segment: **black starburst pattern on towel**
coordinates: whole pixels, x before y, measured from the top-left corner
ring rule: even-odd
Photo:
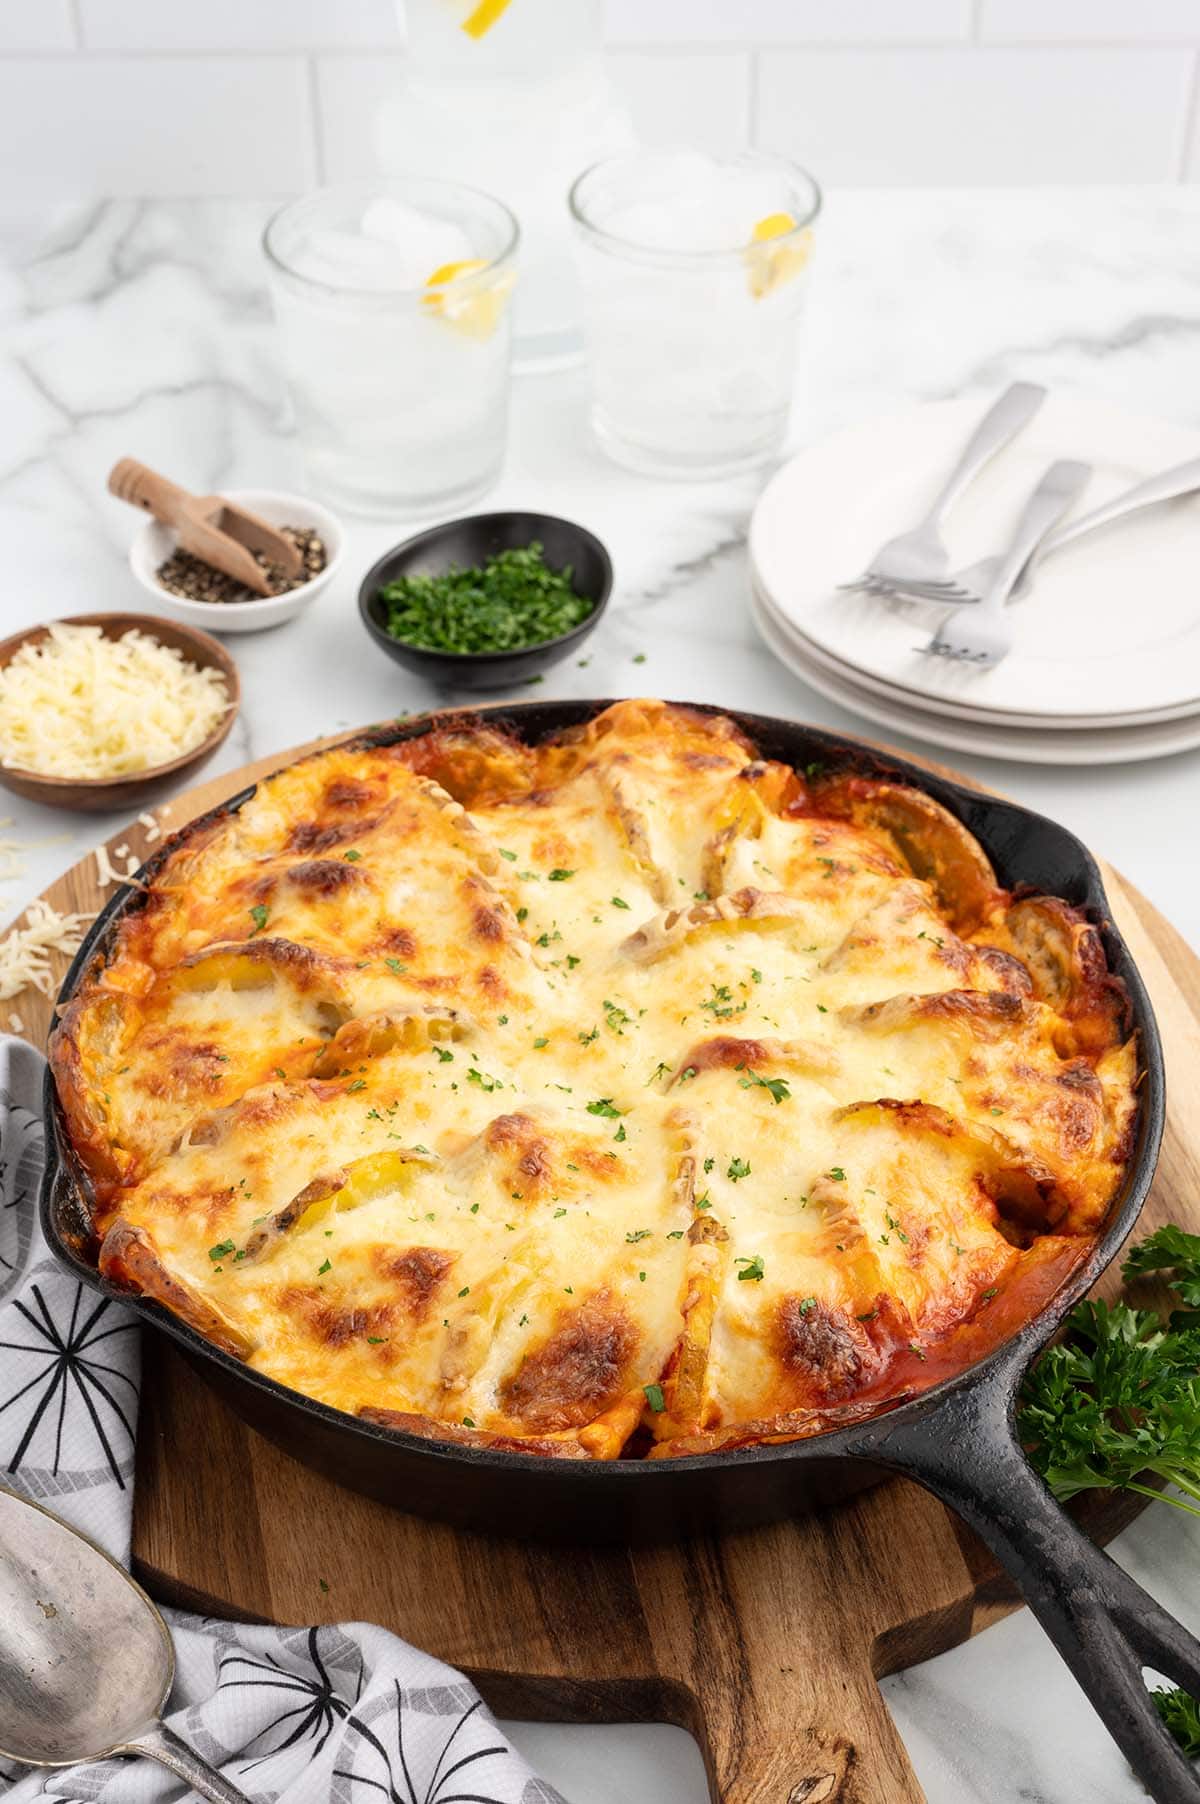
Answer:
[[[392,1804],[505,1804],[495,1793],[474,1790],[475,1775],[466,1775],[466,1769],[493,1757],[507,1758],[512,1751],[501,1742],[455,1757],[453,1744],[461,1731],[482,1705],[479,1698],[460,1714],[447,1736],[424,1791],[418,1792],[407,1760],[404,1743],[404,1699],[399,1683],[393,1680],[394,1698],[393,1722],[397,1771],[385,1742],[362,1719],[351,1717],[351,1726],[363,1743],[377,1755],[386,1779],[335,1768],[333,1776],[347,1780],[355,1792],[359,1788],[380,1793]]]
[[[246,1773],[266,1760],[308,1738],[316,1739],[310,1757],[319,1755],[338,1723],[349,1716],[362,1691],[363,1673],[360,1663],[353,1699],[348,1701],[339,1694],[320,1654],[317,1629],[313,1627],[307,1632],[307,1652],[314,1671],[311,1676],[287,1666],[268,1653],[264,1661],[236,1651],[223,1655],[219,1663],[218,1687],[234,1689],[271,1689],[294,1699],[254,1739],[287,1729],[279,1742],[241,1769]],[[230,1677],[234,1670],[253,1676]]]
[[[117,1445],[123,1437],[126,1448],[133,1445],[134,1427],[117,1387],[126,1387],[130,1407],[137,1405],[137,1389],[131,1377],[96,1354],[103,1344],[116,1336],[136,1333],[136,1324],[126,1321],[105,1323],[111,1307],[108,1299],[86,1299],[92,1306],[86,1311],[84,1287],[76,1283],[64,1326],[55,1316],[36,1282],[28,1292],[33,1306],[23,1298],[14,1298],[10,1307],[22,1319],[31,1340],[0,1340],[0,1349],[34,1356],[44,1362],[36,1373],[0,1404],[0,1416],[25,1404],[28,1414],[6,1468],[16,1473],[44,1419],[53,1424],[54,1448],[52,1472],[59,1473],[64,1429],[69,1413],[86,1412],[117,1486],[125,1489]]]

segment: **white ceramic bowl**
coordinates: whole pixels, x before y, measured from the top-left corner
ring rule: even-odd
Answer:
[[[156,571],[175,549],[176,533],[151,517],[144,520],[131,545],[130,562],[134,576],[151,597],[157,613],[218,634],[261,631],[287,622],[304,610],[328,584],[341,563],[346,535],[338,519],[326,508],[304,497],[277,491],[250,489],[223,490],[229,499],[258,514],[271,525],[289,525],[316,530],[325,544],[328,559],[324,570],[310,581],[282,595],[226,604],[196,601],[178,596],[158,584]]]

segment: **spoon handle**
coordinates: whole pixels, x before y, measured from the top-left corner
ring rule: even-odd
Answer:
[[[197,1794],[215,1804],[252,1804],[246,1794],[231,1783],[205,1761],[184,1741],[161,1722],[157,1722],[141,1735],[126,1742],[116,1751],[142,1755],[152,1758],[186,1781]]]

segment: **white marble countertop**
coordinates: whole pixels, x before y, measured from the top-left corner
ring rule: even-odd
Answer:
[[[132,453],[202,492],[235,486],[305,487],[287,415],[257,246],[265,204],[121,203],[0,229],[0,631],[71,612],[144,606],[126,565],[133,516],[103,490],[115,458]],[[1133,408],[1200,426],[1200,315],[1195,280],[1200,191],[1133,189],[833,194],[823,224],[809,340],[809,375],[795,412],[794,444],[912,398],[939,398],[1021,377],[1092,389]],[[791,677],[762,647],[747,616],[743,531],[761,481],[689,486],[650,482],[610,467],[585,440],[583,381],[578,373],[518,381],[507,475],[482,506],[524,506],[578,517],[606,539],[617,567],[614,600],[582,670],[572,661],[549,674],[537,696],[654,694],[726,703],[880,736]],[[885,1682],[884,1690],[933,1804],[1131,1804],[1145,1796],[1035,1625],[1023,1612],[962,1649]],[[358,576],[381,551],[414,528],[351,522],[345,571],[301,620],[275,632],[227,639],[244,679],[243,713],[209,774],[323,733],[463,698],[427,687],[383,658],[363,633],[354,608]],[[1124,870],[1193,942],[1200,943],[1195,851],[1178,825],[1198,817],[1200,751],[1153,763],[1073,771],[957,757],[958,766],[1063,821]],[[707,1791],[695,1745],[674,1729],[519,1726],[517,1738],[574,1804],[700,1804]],[[1116,1547],[1123,1562],[1190,1625],[1200,1624],[1199,1530],[1176,1512],[1156,1506]],[[47,811],[4,795],[5,830],[29,846],[25,874],[0,889],[1,920],[120,822]]]

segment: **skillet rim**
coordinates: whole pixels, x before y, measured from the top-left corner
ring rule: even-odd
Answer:
[[[680,1485],[702,1472],[792,1461],[863,1457],[854,1443],[871,1422],[910,1420],[1009,1368],[1008,1392],[1072,1307],[1107,1269],[1136,1223],[1155,1177],[1165,1122],[1165,1068],[1158,1024],[1143,978],[1109,911],[1107,894],[1095,857],[1073,832],[1033,809],[940,775],[868,742],[793,720],[707,703],[671,701],[668,705],[730,718],[764,753],[803,767],[795,751],[797,739],[826,762],[875,776],[897,777],[940,802],[973,832],[994,864],[998,861],[987,823],[1001,823],[1054,836],[1064,866],[1073,859],[1078,895],[1070,898],[1099,930],[1109,968],[1125,984],[1139,1046],[1139,1112],[1136,1144],[1105,1229],[1043,1307],[974,1364],[871,1416],[808,1436],[654,1460],[557,1461],[544,1456],[442,1441],[375,1424],[296,1391],[228,1354],[153,1300],[110,1286],[71,1240],[62,1220],[64,1186],[78,1209],[86,1187],[66,1126],[51,1068],[43,1076],[43,1111],[48,1140],[38,1202],[41,1229],[55,1257],[90,1288],[132,1310],[183,1348],[278,1406],[298,1411],[333,1432],[430,1462],[520,1474],[541,1473],[544,1487],[650,1482],[632,1474],[678,1472]],[[460,705],[352,731],[333,745],[387,746],[405,741],[465,717],[531,730],[534,741],[584,722],[622,698],[566,698]],[[122,883],[101,909],[66,973],[55,1003],[56,1016],[65,1006],[125,914],[143,902],[145,882],[182,840],[214,820],[240,810],[272,772],[188,822],[140,867],[133,882]],[[1045,884],[1046,893],[1060,894],[1062,885]]]

